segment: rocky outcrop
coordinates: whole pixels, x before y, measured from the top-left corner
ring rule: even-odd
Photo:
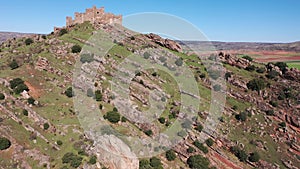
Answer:
[[[182,52],[182,47],[176,42],[172,40],[168,39],[164,39],[161,37],[155,34],[151,33],[145,36],[150,39],[153,42],[163,47],[165,47],[171,50],[179,52]]]

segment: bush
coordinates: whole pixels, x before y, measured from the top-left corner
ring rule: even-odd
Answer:
[[[71,166],[75,168],[79,167],[81,165],[82,161],[83,158],[70,152],[68,153],[67,153],[63,156],[62,161],[64,163],[70,163],[70,167]]]
[[[141,159],[139,162],[139,169],[151,169],[152,167],[151,168],[149,160],[145,159]]]
[[[275,115],[274,114],[274,110],[267,110],[266,113],[266,115],[271,116]]]
[[[74,96],[73,90],[72,87],[68,87],[70,88],[66,88],[68,89],[64,92],[66,96],[70,98]]]
[[[29,104],[30,104],[34,105],[35,99],[31,97],[27,99],[28,103]]]
[[[199,131],[200,133],[203,129],[203,126],[201,124],[197,124],[197,127],[196,125],[195,130]]]
[[[81,54],[80,59],[80,61],[83,63],[87,63],[85,62],[89,63],[93,61],[94,61],[94,55],[92,54]]]
[[[24,81],[23,80],[19,78],[16,78],[14,79],[9,82],[10,84],[10,88],[13,89],[16,87],[21,84],[24,84]]]
[[[247,120],[247,113],[246,112],[243,112],[239,113],[239,114],[235,116],[237,120],[242,121],[243,122]]]
[[[59,36],[61,36],[68,33],[69,32],[65,29],[61,29],[59,33]]]
[[[214,143],[214,141],[210,138],[208,138],[205,142],[207,146],[211,147]]]
[[[72,46],[71,51],[72,49],[72,53],[77,53],[81,52],[82,49],[81,46],[77,45],[73,45],[75,46]]]
[[[232,73],[230,72],[226,72],[225,75],[225,79],[227,80],[232,77]]]
[[[107,113],[104,118],[111,122],[112,123],[116,123],[120,121],[120,114],[118,112],[114,111],[111,111],[107,112]]]
[[[277,107],[278,106],[278,102],[276,101],[271,100],[269,103],[274,107]]]
[[[268,79],[273,79],[278,76],[279,76],[279,73],[277,71],[273,70],[271,70],[271,72],[270,70],[266,76]]]
[[[177,66],[182,66],[183,64],[183,60],[180,58],[176,60],[175,63]]]
[[[161,117],[157,120],[162,124],[166,123],[165,122],[165,118],[163,117]]]
[[[284,122],[280,122],[278,125],[283,128],[285,128],[286,127],[286,123]]]
[[[254,79],[250,81],[247,83],[247,88],[251,89],[252,90],[258,91],[258,92],[266,87],[266,85],[263,79]]]
[[[209,169],[209,165],[210,163],[208,159],[200,155],[193,155],[195,156],[190,156],[187,161],[187,163],[191,169]]]
[[[88,163],[94,165],[92,164],[96,164],[97,160],[97,158],[94,154],[93,156],[91,156]]]
[[[61,140],[59,140],[55,143],[57,143],[57,145],[61,146],[63,143]]]
[[[96,101],[101,101],[102,99],[102,95],[100,90],[96,90],[95,93],[95,97]]]
[[[123,116],[121,118],[121,122],[127,122],[127,118]]]
[[[242,150],[237,146],[233,146],[235,147],[231,147],[231,152],[237,157],[238,157],[239,160],[243,162],[245,162],[246,161],[248,157],[247,153],[243,150]]]
[[[249,66],[244,69],[251,72],[255,70],[257,68],[253,65],[249,65]]]
[[[187,150],[188,153],[192,153],[196,151],[193,147],[189,147]]]
[[[249,157],[249,161],[254,162],[258,162],[260,159],[260,155],[256,152],[252,152],[254,153],[251,153]]]
[[[148,59],[150,56],[151,55],[147,52],[146,51],[143,55],[145,59]]]
[[[32,44],[34,42],[31,38],[27,38],[25,41],[25,44],[28,45]]]
[[[261,68],[257,68],[256,72],[259,73],[264,73],[266,71],[264,67],[259,67]]]
[[[200,150],[204,153],[206,153],[204,154],[208,153],[208,151],[207,147],[204,146],[202,142],[201,144],[197,139],[193,144]]]
[[[176,159],[176,155],[174,151],[172,150],[168,150],[166,153],[166,158],[168,161],[172,161]]]
[[[251,62],[252,60],[253,62],[253,58],[249,57],[251,56],[245,55],[241,58],[243,58]]]
[[[277,62],[276,61],[275,66],[279,67],[279,69],[283,72],[281,73],[285,73],[288,69],[287,70],[288,65],[286,63],[282,62]]]
[[[152,136],[153,134],[152,130],[148,129],[150,130],[146,130],[144,133],[149,136]]]
[[[11,145],[10,139],[9,141],[8,139],[4,137],[0,137],[0,150],[4,150],[9,148]]]
[[[17,94],[19,94],[25,90],[25,91],[29,91],[28,87],[24,84],[19,84],[15,89],[14,87],[14,92]]]
[[[150,157],[150,166],[154,167],[155,168],[160,168],[158,167],[162,166],[161,160],[160,159],[156,157],[152,157],[151,159]]]
[[[28,116],[28,111],[25,109],[24,108],[22,112],[24,116]]]
[[[15,69],[17,69],[19,66],[15,59],[13,59],[13,60],[9,65],[12,70]]]
[[[44,123],[43,128],[44,126],[44,130],[45,130],[49,129],[50,125],[48,123]]]
[[[0,100],[4,100],[5,99],[5,95],[2,93],[0,93]]]

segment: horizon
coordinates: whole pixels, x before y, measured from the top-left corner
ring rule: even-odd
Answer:
[[[291,43],[300,41],[299,26],[300,28],[300,13],[297,8],[300,6],[300,2],[295,0],[289,0],[282,2],[267,0],[263,2],[256,0],[249,2],[240,2],[236,0],[230,0],[225,2],[219,1],[207,2],[190,1],[188,4],[180,1],[165,2],[155,1],[149,2],[143,1],[143,3],[125,2],[112,1],[104,0],[100,2],[82,2],[78,0],[70,2],[50,1],[42,2],[35,0],[29,2],[25,2],[20,0],[6,2],[0,7],[2,14],[0,29],[1,32],[12,32],[42,34],[48,34],[52,31],[54,26],[61,27],[65,25],[65,20],[66,16],[70,16],[74,17],[74,12],[84,12],[86,8],[90,8],[94,5],[98,7],[105,7],[105,11],[119,15],[124,17],[138,13],[155,12],[173,15],[189,22],[198,28],[208,37],[209,41],[224,42],[236,42],[275,43]],[[193,41],[192,36],[186,35],[185,41]],[[42,9],[47,5],[48,9]],[[14,8],[17,10],[9,10]],[[20,12],[23,15],[20,17]],[[54,14],[52,10],[55,10]]]

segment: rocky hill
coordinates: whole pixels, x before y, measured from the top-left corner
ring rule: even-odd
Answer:
[[[9,32],[0,32],[0,44],[5,41],[9,39],[15,38],[24,37],[32,35],[33,34],[25,33]]]
[[[108,168],[112,169],[163,168],[202,168],[241,169],[247,168],[298,168],[300,164],[300,118],[300,70],[291,69],[283,62],[265,64],[253,61],[251,57],[217,51],[206,56],[186,53],[184,47],[174,41],[162,38],[153,34],[146,35],[133,33],[125,28],[108,24],[100,24],[94,25],[89,22],[84,22],[48,35],[35,35],[30,37],[11,39],[1,44],[0,61],[0,163],[1,168],[46,168],[50,169],[75,168]]]

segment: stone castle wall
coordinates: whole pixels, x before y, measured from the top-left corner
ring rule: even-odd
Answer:
[[[111,13],[105,13],[104,8],[105,7],[97,8],[94,6],[91,8],[86,9],[85,13],[81,13],[77,12],[76,11],[74,20],[73,21],[72,17],[66,17],[66,26],[69,27],[73,26],[73,25],[82,23],[86,21],[88,21],[94,24],[111,24],[113,23],[122,24],[122,16],[120,15],[115,15]]]
[[[83,23],[87,21],[95,25],[102,24],[111,24],[115,23],[118,24],[122,24],[122,15],[115,15],[111,13],[105,13],[104,8],[105,7],[98,8],[95,6],[91,7],[93,8],[87,8],[85,12],[83,13],[75,12],[74,16],[74,20],[72,17],[68,16],[66,18],[66,28],[69,28],[77,24],[79,24]],[[58,33],[62,28],[54,27],[54,33]]]

